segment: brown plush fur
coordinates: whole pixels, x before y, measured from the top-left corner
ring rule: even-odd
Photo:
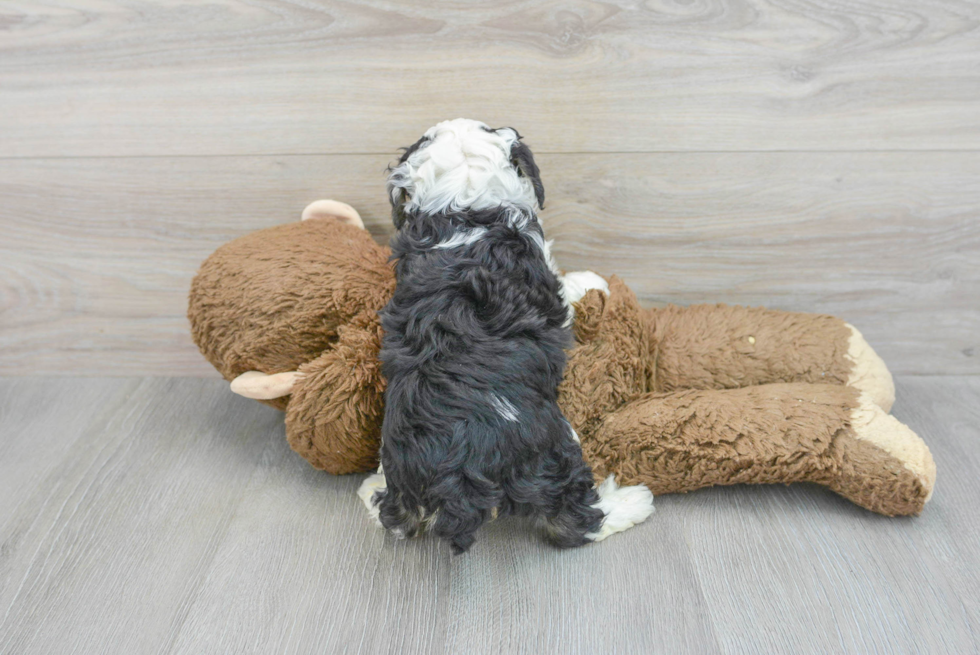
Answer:
[[[335,345],[344,326],[377,324],[376,312],[388,302],[395,283],[388,250],[375,244],[363,230],[332,220],[316,220],[279,225],[244,236],[220,247],[202,265],[191,286],[188,315],[192,328],[192,337],[207,360],[229,381],[249,370],[273,373],[295,370]],[[275,399],[270,404],[284,410],[288,399]]]
[[[650,391],[671,391],[681,389],[731,389],[756,384],[760,381],[846,384],[852,365],[843,357],[847,352],[850,333],[843,321],[832,316],[793,313],[720,304],[695,306],[683,308],[671,305],[665,308],[648,310],[653,377],[650,382]]]
[[[812,479],[837,465],[831,451],[834,440],[846,426],[850,410],[857,405],[857,394],[847,386],[796,384],[755,385],[719,394],[717,390],[688,390],[672,393],[651,393],[608,416],[593,434],[587,447],[610,472],[616,472],[626,482],[647,484],[654,492],[689,491],[719,483],[785,483]]]
[[[852,365],[846,357],[850,331],[839,318],[719,305],[643,310],[622,280],[612,276],[609,296],[591,290],[576,306],[576,346],[571,349],[560,394],[561,407],[581,437],[584,454],[599,478],[615,472],[623,483],[645,483],[656,493],[681,492],[718,484],[811,481],[828,487],[862,506],[887,515],[919,513],[932,487],[884,448],[858,436],[850,421],[858,403],[858,392],[846,385]],[[389,299],[395,284],[388,250],[374,243],[365,231],[328,219],[286,224],[251,234],[223,246],[204,263],[192,286],[189,311],[193,337],[207,359],[229,380],[250,369],[270,374],[298,369],[303,375],[290,396],[267,402],[286,411],[287,436],[291,446],[314,466],[336,474],[366,471],[376,467],[384,386],[377,357],[381,338],[377,312]]]
[[[314,466],[338,474],[366,471],[377,468],[385,383],[378,358],[381,344],[381,329],[375,317],[374,326],[341,328],[339,341],[323,354],[299,369],[305,376],[294,389],[286,413],[287,438],[291,446]]]

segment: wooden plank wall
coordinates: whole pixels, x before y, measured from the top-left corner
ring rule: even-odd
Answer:
[[[379,240],[389,233],[382,173],[397,151],[439,119],[466,116],[518,128],[538,154],[550,198],[543,216],[561,266],[621,274],[647,304],[721,301],[839,314],[859,327],[897,373],[980,373],[980,3],[937,0],[713,0],[626,2],[444,2],[211,0],[205,3],[77,0],[0,4],[0,374],[214,375],[189,340],[184,313],[188,284],[199,262],[223,242],[253,230],[295,219],[308,201],[331,196],[356,205]]]

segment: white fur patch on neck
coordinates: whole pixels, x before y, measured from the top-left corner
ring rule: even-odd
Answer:
[[[471,229],[458,231],[453,236],[446,240],[438,243],[431,248],[435,249],[450,249],[465,245],[469,245],[476,242],[486,234],[487,229],[482,227],[471,228]]]
[[[402,189],[406,195],[405,211],[417,210],[427,214],[449,211],[480,210],[503,206],[533,212],[536,202],[532,182],[520,175],[511,160],[511,147],[517,139],[517,134],[509,128],[492,131],[482,122],[466,119],[456,119],[439,123],[424,133],[427,140],[401,164],[390,172],[388,182],[389,192],[396,203]]]

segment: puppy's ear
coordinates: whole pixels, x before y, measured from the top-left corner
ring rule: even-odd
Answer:
[[[387,190],[392,207],[392,220],[396,229],[401,229],[407,217],[404,207],[414,191],[408,159],[427,141],[427,137],[423,137],[415,143],[404,150],[396,166],[388,166]]]
[[[401,229],[407,217],[404,207],[410,197],[405,188],[392,185],[392,179],[390,174],[389,176],[388,187],[389,197],[392,207],[392,221],[396,231]],[[397,170],[395,168],[392,173]]]
[[[513,164],[517,169],[520,175],[530,180],[539,208],[543,209],[544,205],[545,193],[539,170],[530,148],[521,142],[519,135],[511,147],[511,159]]]

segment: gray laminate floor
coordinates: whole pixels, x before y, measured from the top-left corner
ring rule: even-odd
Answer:
[[[0,653],[407,653],[526,652],[532,653],[975,652],[980,648],[980,493],[980,377],[900,378],[896,414],[929,442],[940,470],[936,494],[921,518],[890,519],[870,514],[815,486],[717,489],[658,499],[657,512],[646,524],[599,545],[562,553],[545,546],[518,521],[502,520],[485,528],[470,554],[456,558],[432,539],[396,543],[369,524],[354,494],[361,476],[337,478],[313,470],[286,446],[280,413],[230,394],[221,381],[184,378],[108,379],[6,378],[0,384]]]

